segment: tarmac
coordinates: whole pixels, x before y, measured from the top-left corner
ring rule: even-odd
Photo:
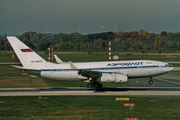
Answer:
[[[117,96],[150,96],[154,95],[159,96],[180,96],[180,88],[178,87],[173,88],[169,87],[129,87],[111,88],[93,88],[79,87],[73,88],[69,87],[67,88],[1,88],[0,91],[0,96],[58,96],[77,95],[99,95],[112,96],[110,95]]]

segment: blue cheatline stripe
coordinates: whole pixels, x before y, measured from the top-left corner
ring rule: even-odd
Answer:
[[[100,68],[86,68],[81,70],[85,70],[94,71],[97,70],[108,70],[121,69],[134,69],[147,68],[152,68],[165,67],[169,67],[167,66],[133,66],[129,67],[114,67]],[[74,71],[76,70],[70,69],[43,69],[40,71]]]

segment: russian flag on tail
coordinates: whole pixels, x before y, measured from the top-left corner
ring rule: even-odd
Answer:
[[[29,49],[21,49],[22,52],[33,52],[33,50]]]

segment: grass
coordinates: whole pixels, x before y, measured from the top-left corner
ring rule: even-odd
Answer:
[[[11,54],[7,52],[8,53],[0,53],[0,62],[19,62],[19,60],[15,54],[14,60],[12,60],[12,54]]]
[[[0,88],[29,88],[44,87],[53,87],[51,86],[44,82],[45,81],[41,78],[6,78],[2,79],[1,77],[0,82]]]
[[[178,71],[174,72],[178,75],[180,75],[180,71]]]
[[[19,70],[15,69],[10,65],[2,65],[1,63],[0,68],[0,80],[1,78],[10,77],[30,77],[26,75],[27,76],[23,76],[22,74],[23,72]]]
[[[25,75],[22,74],[23,72],[19,70],[12,68],[12,66],[10,65],[0,65],[0,88],[13,88],[22,87],[20,88],[25,87],[49,87],[49,85],[44,82],[43,78],[32,78],[29,76],[25,74]]]
[[[68,61],[70,60],[74,62],[83,62],[98,61],[109,61],[109,59],[108,54],[101,53],[103,54],[89,54],[91,55],[85,54],[57,54],[59,58],[60,58],[64,61]],[[119,54],[120,60],[151,60],[166,61],[180,61],[180,56],[174,57],[168,57],[165,55],[127,55],[121,54],[120,56]],[[47,59],[48,55],[47,54],[43,54],[41,55],[42,57]]]
[[[130,101],[116,101],[115,98],[123,96],[49,96],[47,97],[43,97],[40,99],[37,97],[0,97],[0,119],[12,119],[16,120],[25,119],[51,120],[56,119],[81,119],[83,120],[92,119],[119,120],[124,120],[124,118],[138,118],[141,120],[169,120],[167,119],[175,120],[180,119],[180,102],[172,100],[166,99],[153,98],[135,97],[130,97]],[[124,103],[135,103],[135,107],[132,110],[127,107],[123,107]]]
[[[83,54],[75,54],[71,53],[73,54],[57,54],[59,58],[60,58],[64,61],[68,61],[71,60],[73,62],[82,62],[99,61],[109,61],[109,58],[108,53],[99,53]],[[120,60],[150,60],[167,61],[180,61],[180,56],[172,57],[173,56],[161,55],[131,55],[119,54]],[[11,55],[11,54],[6,53],[8,54],[1,53],[0,56],[0,62],[19,62],[19,61],[16,55],[15,56],[14,60],[12,60]],[[40,54],[40,56],[41,56],[48,61],[48,56],[50,55],[46,54]],[[55,62],[55,59],[54,60]]]

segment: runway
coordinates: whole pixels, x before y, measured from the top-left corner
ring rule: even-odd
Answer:
[[[58,96],[77,95],[106,95],[125,96],[149,96],[153,95],[160,96],[180,96],[180,88],[178,87],[173,88],[165,87],[130,87],[112,88],[93,88],[79,87],[77,88],[1,88],[0,91],[0,96]]]

